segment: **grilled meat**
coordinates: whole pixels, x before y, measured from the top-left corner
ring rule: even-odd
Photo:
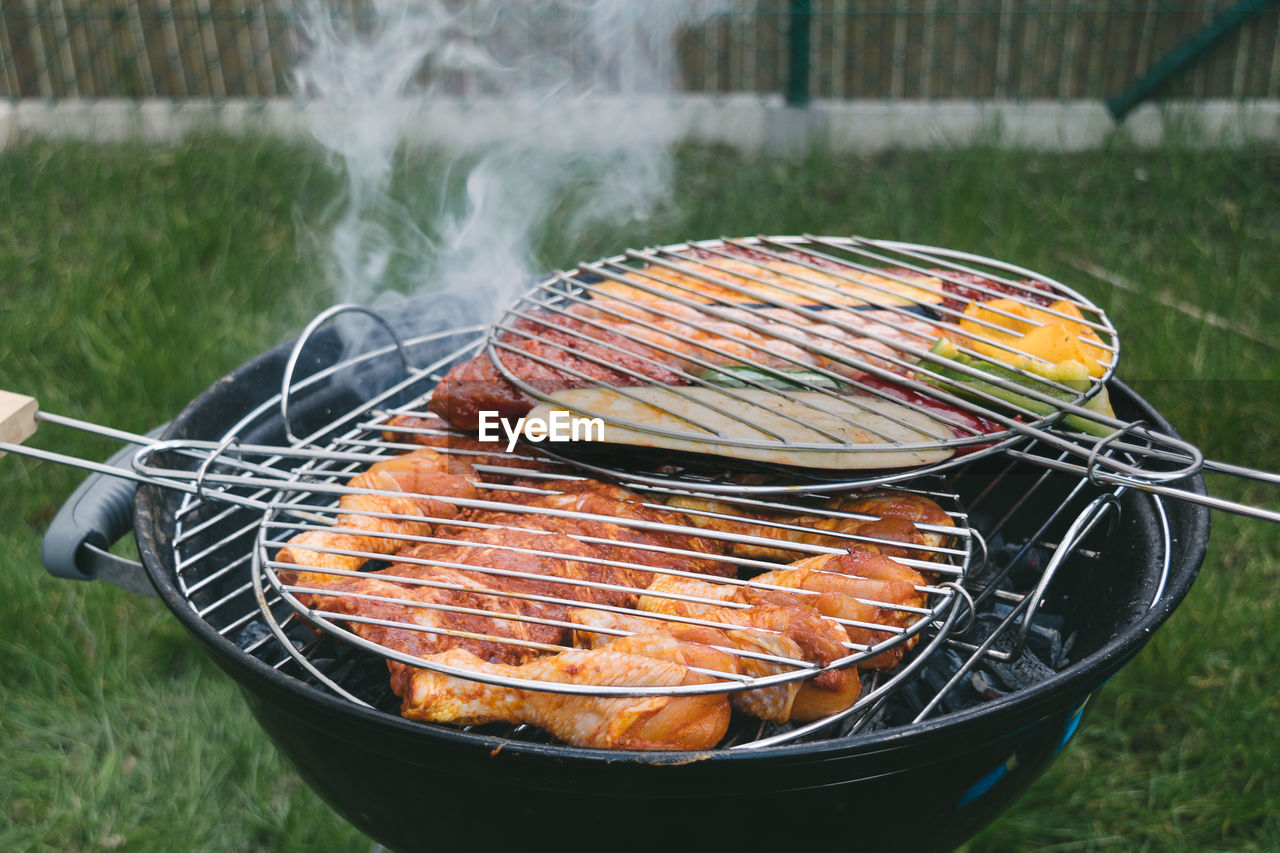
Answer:
[[[739,587],[671,576],[659,576],[636,606],[642,611],[665,616],[711,622],[723,629],[746,628],[775,633],[787,638],[798,647],[804,660],[825,666],[850,654],[844,646],[847,637],[840,625],[821,616],[818,611],[795,596],[782,603],[763,602],[753,605],[743,600],[744,592]],[[856,700],[861,688],[856,668],[851,667],[826,671],[802,683],[793,702],[790,719],[800,722],[816,719],[847,708]]]
[[[867,561],[841,566],[841,555],[823,555],[799,561],[788,568],[762,574],[752,579],[752,586],[742,593],[743,600],[787,603],[796,601],[794,596],[774,588],[798,589],[818,594],[808,603],[824,615],[842,620],[850,641],[867,646],[873,646],[895,638],[894,632],[872,629],[870,625],[905,628],[915,621],[917,615],[910,608],[921,608],[925,602],[925,594],[918,589],[926,582],[922,576],[878,554],[866,553]],[[917,638],[913,637],[861,663],[863,669],[886,669],[897,665],[906,651],[915,645]],[[847,567],[849,573],[839,573]]]
[[[758,655],[802,661],[803,653],[794,641],[784,635],[748,628],[723,630],[674,621],[588,609],[570,611],[570,620],[582,626],[574,631],[574,645],[583,648],[603,647],[643,654],[652,654],[653,645],[646,640],[637,648],[633,643],[635,637],[663,633],[687,647],[698,644],[715,654],[724,655],[723,648],[747,654],[727,654],[730,663],[715,666],[720,671],[761,678],[795,671],[794,666],[753,656]],[[795,698],[801,686],[797,680],[781,684],[731,693],[729,698],[732,709],[749,716],[777,723],[790,721]]]
[[[811,557],[743,584],[721,584],[662,572],[732,576],[735,568],[723,542],[693,533],[698,527],[681,508],[645,506],[645,496],[618,485],[582,478],[518,479],[482,491],[467,461],[424,448],[377,464],[351,480],[352,487],[385,493],[343,495],[337,525],[356,532],[317,531],[293,537],[277,558],[306,568],[280,572],[302,604],[343,623],[359,637],[405,655],[518,678],[660,686],[710,680],[714,673],[762,678],[847,658],[850,644],[874,645],[892,634],[873,626],[905,626],[923,601],[923,577],[886,556],[866,551]],[[447,722],[515,721],[537,724],[569,743],[625,748],[687,748],[719,740],[727,707],[773,723],[806,722],[850,707],[862,691],[856,667],[835,668],[811,678],[713,697],[645,697],[654,701],[560,695],[479,685],[390,659],[391,685],[409,718]],[[914,532],[914,523],[950,524],[946,514],[922,497],[879,493],[829,500],[829,511],[848,515],[878,513]],[[327,569],[359,569],[368,556],[327,553],[319,548],[396,556],[391,567],[337,576]],[[751,518],[720,524],[719,530],[775,536],[769,522]],[[910,644],[901,644],[861,665],[869,669],[896,664]],[[460,508],[449,497],[510,504],[504,509]],[[808,535],[821,544],[852,527],[838,526]],[[779,547],[754,551],[792,558],[796,553]],[[802,517],[796,522],[821,526],[830,516]],[[648,661],[625,672],[614,665],[639,658]],[[738,511],[714,501],[689,507]],[[708,719],[695,726],[694,711]]]
[[[452,649],[463,649],[485,660],[515,665],[542,655],[560,645],[565,633],[557,629],[526,620],[534,608],[509,595],[512,590],[475,573],[437,568],[421,572],[417,566],[397,564],[383,570],[329,581],[310,592],[294,593],[307,607],[343,621],[353,634],[390,650],[422,658]],[[393,674],[408,667],[389,660]]]
[[[615,638],[602,645],[594,646],[618,653],[634,654],[661,660],[667,660],[700,670],[714,677],[737,674],[741,671],[737,657],[731,652],[716,648],[716,643],[722,643],[724,634],[714,629],[688,626],[684,629],[667,629],[645,633],[634,633],[627,636]],[[581,648],[593,648],[589,644]]]
[[[462,520],[469,523],[556,531],[567,535],[587,537],[612,560],[646,565],[655,568],[728,577],[735,573],[737,567],[723,558],[724,546],[720,541],[691,534],[693,528],[685,513],[643,506],[638,495],[622,487],[593,480],[572,480],[538,484],[542,488],[557,488],[555,493],[502,492],[503,500],[529,507],[531,512],[511,512],[480,510],[467,513]],[[461,526],[452,526],[441,530],[441,536],[467,536]],[[571,516],[550,514],[540,510],[575,513]],[[684,530],[666,529],[672,525]],[[652,525],[668,526],[657,530]]]
[[[902,564],[886,555],[871,551],[849,551],[844,553],[818,555],[800,560],[789,565],[788,570],[812,570],[842,575],[854,580],[871,579],[882,581],[900,582],[904,584],[901,598],[896,594],[891,594],[889,599],[901,603],[911,603],[906,596],[923,594],[917,588],[925,582],[923,574]],[[907,585],[913,589],[912,593],[906,592]]]
[[[545,312],[534,318],[522,318],[497,337],[499,357],[507,369],[541,392],[592,386],[600,382],[608,385],[681,384],[683,380],[655,355],[650,347],[606,330],[597,329],[570,315]],[[480,411],[494,411],[502,418],[515,419],[531,410],[535,401],[510,383],[488,354],[481,354],[451,369],[440,381],[429,403],[430,410],[462,430],[478,430]]]
[[[328,578],[317,591],[297,594],[302,603],[339,616],[354,616],[349,628],[357,635],[395,650],[421,657],[460,647],[486,660],[515,664],[569,645],[571,626],[564,625],[570,608],[582,605],[629,607],[650,580],[650,574],[602,564],[603,556],[595,547],[556,533],[501,528],[474,532],[464,543],[419,543],[400,552],[400,561],[388,568],[355,577]],[[371,617],[408,626],[372,624],[360,620]]]
[[[454,517],[459,510],[448,498],[477,499],[475,471],[459,459],[426,448],[375,463],[347,483],[349,489],[404,493],[398,495],[346,493],[339,500],[340,513],[333,526],[357,532],[314,530],[298,534],[276,555],[278,561],[316,568],[321,572],[284,571],[280,574],[286,582],[306,585],[323,584],[334,577],[324,570],[334,569],[356,571],[374,555],[389,555],[404,547],[404,536],[420,536],[430,534],[432,519]],[[331,553],[317,548],[361,553]]]
[[[904,269],[875,274],[805,253],[778,255],[730,249],[732,257],[708,256],[701,251],[592,285],[592,298],[572,302],[557,310],[537,309],[526,313],[497,336],[496,354],[510,374],[542,393],[596,385],[691,384],[717,366],[748,365],[784,370],[818,368],[844,377],[861,379],[870,367],[910,376],[915,351],[927,350],[940,335],[938,324],[908,310],[911,306],[942,301],[941,280]],[[476,430],[480,411],[492,411],[512,420],[531,410],[535,401],[509,381],[487,352],[454,367],[438,386],[429,408],[462,430]]]
[[[525,723],[542,728],[564,742],[578,746],[614,749],[709,749],[719,742],[727,729],[730,716],[729,702],[723,694],[674,696],[596,697],[502,687],[422,669],[413,671],[405,681],[401,714],[409,719],[465,725],[494,722]],[[497,676],[564,683],[617,686],[665,687],[706,683],[712,680],[683,664],[655,657],[604,650],[571,650],[516,666],[488,663],[460,648],[434,657],[440,664]]]
[[[868,514],[881,518],[901,518],[916,524],[926,524],[935,526],[954,527],[954,523],[949,516],[936,502],[922,495],[899,491],[874,491],[865,493],[841,496],[833,500],[833,509],[843,512]],[[934,547],[940,547],[946,544],[946,533],[921,531],[925,544]]]
[[[868,364],[894,372],[907,372],[901,363],[911,350],[929,349],[941,333],[936,325],[908,312],[881,310],[853,311],[847,310],[826,314],[808,309],[716,307],[714,312],[672,301],[628,302],[611,299],[597,299],[567,309],[569,314],[592,318],[622,335],[644,342],[673,366],[696,376],[711,366],[743,363],[785,370],[818,367],[846,377],[860,376]]]
[[[492,575],[491,584],[516,584],[519,590],[590,604],[628,607],[640,592],[649,586],[653,576],[649,571],[610,564],[604,551],[596,546],[557,532],[532,529],[499,527],[467,531],[465,537],[449,544],[419,543],[402,550],[399,557],[457,566],[474,566]],[[535,584],[531,588],[520,584]]]
[[[608,332],[590,324],[582,334],[612,342],[626,341],[627,347],[611,348],[585,337],[553,348],[539,340],[514,338],[509,342],[518,352],[500,351],[499,356],[514,376],[544,393],[600,385],[629,386],[648,384],[683,385],[717,367],[746,364],[786,371],[817,367],[848,378],[861,378],[867,366],[907,374],[914,359],[907,351],[928,349],[939,334],[934,324],[908,315],[889,312],[842,312],[839,318],[820,321],[779,309],[720,309],[725,319],[710,319],[701,312],[676,303],[615,308],[611,299],[590,307],[575,306],[577,313],[590,312],[597,323],[607,324]],[[511,384],[485,353],[451,369],[438,386],[430,404],[431,410],[462,430],[477,430],[481,411],[492,411],[511,421],[529,412],[537,401]],[[545,321],[572,328],[585,325],[572,310]],[[637,322],[601,314],[618,315],[622,312],[652,312]],[[595,359],[624,368],[616,371],[602,366]]]
[[[905,268],[887,269],[875,274],[834,258],[800,251],[766,252],[738,246],[727,246],[717,250],[697,249],[654,266],[622,276],[624,281],[610,280],[599,285],[598,290],[632,302],[650,302],[671,297],[702,302],[861,305],[893,305],[942,302],[942,282],[936,277]]]
[[[954,522],[934,501],[922,495],[893,492],[875,492],[864,495],[834,497],[812,514],[787,513],[753,509],[728,502],[694,496],[678,495],[668,499],[668,506],[689,511],[690,523],[702,528],[793,543],[880,553],[890,556],[929,560],[936,556],[920,548],[936,548],[946,544],[946,535],[936,531],[921,530],[916,523],[954,528]],[[750,542],[734,542],[729,547],[733,556],[783,562],[797,559],[802,552],[780,545],[776,547]],[[700,513],[734,516],[723,518]]]

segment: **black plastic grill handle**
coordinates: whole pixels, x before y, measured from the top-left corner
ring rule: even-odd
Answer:
[[[46,570],[55,577],[84,581],[101,579],[130,591],[151,595],[155,592],[140,563],[110,553],[109,548],[133,529],[136,481],[95,473],[87,477],[64,503],[50,525],[42,541],[41,558]],[[114,468],[128,469],[137,445],[126,445],[104,464]],[[161,427],[149,434],[157,435],[165,428]]]

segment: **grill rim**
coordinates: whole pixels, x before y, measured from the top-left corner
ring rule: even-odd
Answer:
[[[1132,658],[1185,597],[1197,575],[1207,547],[1210,511],[1202,505],[1176,500],[1175,541],[1183,546],[1170,569],[1171,582],[1142,618],[1093,653],[1041,683],[992,702],[903,727],[846,738],[736,750],[649,752],[586,749],[557,744],[538,744],[413,722],[375,709],[360,707],[281,673],[218,634],[198,614],[174,583],[173,554],[169,540],[176,527],[172,512],[179,498],[155,486],[142,486],[135,497],[135,535],[144,568],[159,596],[184,626],[206,647],[217,664],[239,684],[257,714],[260,691],[269,690],[303,709],[323,709],[332,716],[388,733],[379,743],[363,743],[364,747],[381,751],[392,733],[424,745],[449,744],[486,755],[498,753],[559,762],[628,763],[657,765],[801,758],[805,760],[865,755],[922,744],[964,743],[955,733],[982,729],[985,723],[998,719],[1001,735],[1036,720],[1040,709],[1062,707],[1061,695],[1074,692],[1083,699]],[[216,382],[173,419],[163,438],[205,438],[216,413],[231,422],[258,404],[262,394],[277,388],[292,342],[267,351]],[[1130,388],[1114,378],[1109,383],[1117,401],[1138,409],[1158,428],[1176,436],[1166,419]],[[1199,494],[1206,494],[1203,478],[1197,474],[1185,487]]]

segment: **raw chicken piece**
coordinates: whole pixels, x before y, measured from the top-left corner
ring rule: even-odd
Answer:
[[[361,533],[312,530],[295,535],[276,555],[278,561],[316,568],[319,572],[283,571],[280,576],[285,582],[306,585],[324,584],[335,577],[324,569],[358,570],[371,557],[354,554],[338,554],[312,550],[317,547],[391,555],[405,546],[405,539],[396,537],[429,535],[432,518],[452,518],[459,510],[448,498],[477,499],[475,472],[466,464],[426,448],[375,463],[347,483],[349,489],[404,493],[400,495],[346,493],[339,500],[340,513],[335,520],[335,527],[353,528]],[[389,519],[381,515],[403,516]]]
[[[676,696],[600,697],[527,690],[493,685],[421,669],[408,676],[401,714],[409,719],[467,725],[495,722],[526,723],[543,729],[564,742],[576,746],[610,749],[660,750],[692,750],[713,748],[725,734],[731,714],[727,697],[718,693]],[[692,671],[684,664],[606,650],[574,650],[513,666],[487,663],[459,648],[434,657],[441,664],[497,676],[553,682],[593,685],[660,687],[707,683],[712,679]]]

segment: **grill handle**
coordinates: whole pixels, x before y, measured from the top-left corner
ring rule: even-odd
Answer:
[[[137,482],[94,472],[84,480],[62,506],[47,530],[42,542],[41,558],[46,570],[55,577],[84,581],[100,579],[132,592],[153,596],[157,595],[141,563],[109,553],[110,546],[132,530]],[[109,467],[129,470],[137,445],[130,444],[121,449],[105,463]],[[148,434],[155,436],[162,432],[162,426]]]

